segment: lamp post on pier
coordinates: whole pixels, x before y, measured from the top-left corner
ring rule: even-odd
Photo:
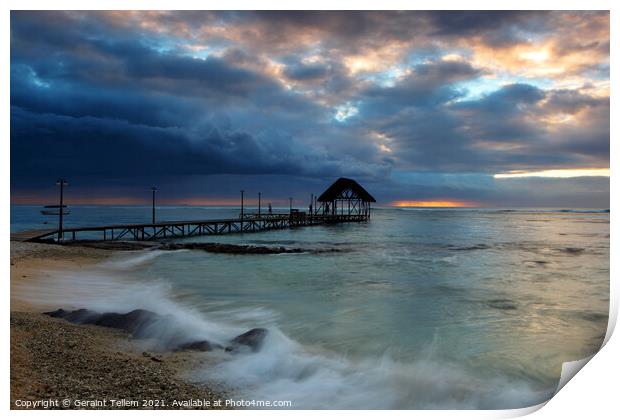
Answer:
[[[289,197],[289,213],[292,214],[292,207],[293,197]]]
[[[58,241],[61,241],[64,235],[63,228],[63,219],[64,211],[63,198],[64,186],[68,186],[68,182],[64,178],[59,178],[56,184],[60,186],[59,205],[59,210],[58,212],[59,216],[58,239]]]
[[[154,186],[151,187],[152,195],[152,224],[155,224],[156,219],[155,200],[155,195],[157,190],[158,192],[158,188]]]
[[[241,202],[240,221],[240,227],[242,233],[243,231],[243,227],[244,209],[244,190],[240,190],[241,194]]]
[[[258,195],[258,215],[260,218],[261,214],[261,192],[259,192]]]

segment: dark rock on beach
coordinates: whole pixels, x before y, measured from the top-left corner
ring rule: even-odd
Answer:
[[[52,312],[45,312],[45,314],[55,318],[62,318],[68,321],[73,323],[86,324],[94,324],[100,317],[102,315],[96,312],[85,309],[81,309],[73,311],[66,311],[62,309],[57,310]]]
[[[94,324],[96,325],[120,329],[124,330],[134,335],[139,335],[145,328],[162,319],[160,315],[146,310],[138,309],[125,314],[114,313],[112,312],[102,314],[98,320]]]
[[[81,309],[69,312],[61,309],[51,312],[45,312],[46,315],[57,318],[62,318],[70,322],[80,324],[89,324],[124,330],[136,336],[140,336],[146,327],[162,319],[162,317],[156,313],[140,309],[123,314],[113,312],[103,313],[103,314],[85,309]]]
[[[54,318],[61,318],[75,324],[86,324],[118,329],[128,332],[135,338],[160,338],[157,334],[158,329],[178,331],[178,335],[174,335],[163,342],[163,348],[167,350],[180,351],[195,351],[206,352],[224,348],[223,346],[206,339],[188,340],[183,341],[182,326],[175,322],[173,318],[142,309],[137,309],[124,314],[112,312],[101,313],[85,309],[70,311],[59,309],[44,314]],[[236,352],[245,346],[255,352],[260,350],[268,330],[261,328],[254,328],[232,339],[224,350],[228,352]]]
[[[175,348],[175,351],[195,351],[206,352],[211,351],[215,349],[221,349],[222,347],[221,345],[213,343],[207,340],[200,340],[194,341],[184,343]]]
[[[268,332],[268,330],[263,328],[255,328],[238,336],[231,340],[230,344],[224,349],[228,352],[232,352],[240,350],[241,346],[245,346],[250,348],[254,352],[259,351]]]

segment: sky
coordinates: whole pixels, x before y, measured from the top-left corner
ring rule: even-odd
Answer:
[[[356,179],[383,205],[501,207],[609,208],[609,146],[610,142],[609,12],[456,12],[250,12],[160,11],[46,12],[11,12],[11,201],[15,204],[45,204],[57,198],[56,179],[67,178],[66,200],[73,204],[148,204],[151,185],[157,185],[160,204],[236,204],[242,188],[250,204],[260,191],[265,202],[307,204],[312,193],[319,194],[340,176]]]

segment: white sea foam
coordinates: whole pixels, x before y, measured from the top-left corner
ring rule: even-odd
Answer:
[[[31,290],[30,301],[66,308],[83,307],[98,311],[126,312],[139,308],[174,317],[175,325],[148,334],[156,339],[168,342],[172,339],[205,339],[224,344],[233,337],[253,327],[265,326],[270,330],[260,351],[231,354],[219,350],[211,354],[220,363],[191,373],[193,380],[223,381],[237,390],[241,397],[268,400],[291,400],[294,408],[365,408],[369,409],[410,408],[518,408],[538,403],[551,396],[549,391],[533,390],[527,383],[500,377],[481,377],[462,368],[434,358],[432,347],[425,352],[423,358],[412,362],[398,362],[387,353],[379,357],[355,360],[320,349],[307,347],[290,338],[279,329],[273,311],[257,308],[242,308],[220,312],[216,322],[208,315],[174,300],[170,286],[161,280],[155,279],[147,283],[133,281],[116,268],[112,273],[109,265],[90,272],[52,272],[44,284]],[[220,321],[223,314],[230,322]]]
[[[430,358],[404,363],[395,361],[387,354],[377,358],[369,358],[355,361],[347,358],[307,348],[292,340],[276,328],[271,328],[260,352],[242,354],[230,356],[217,365],[193,374],[193,379],[221,380],[237,387],[243,396],[267,400],[288,400],[293,402],[293,408],[314,409],[393,409],[414,408],[437,409],[468,408],[513,408],[529,406],[549,399],[551,391],[536,391],[524,382],[495,377],[489,378],[478,377],[456,366]]]
[[[159,257],[167,253],[176,252],[185,252],[188,250],[177,250],[173,251],[157,250],[153,250],[151,251],[138,251],[130,253],[130,255],[122,254],[122,256],[118,256],[105,261],[100,264],[101,267],[113,269],[132,269],[150,262]]]

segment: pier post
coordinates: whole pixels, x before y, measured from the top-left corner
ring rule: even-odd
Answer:
[[[152,223],[154,226],[156,217],[155,216],[155,194],[157,190],[158,192],[158,188],[154,186],[151,187],[152,195]]]
[[[317,203],[317,196],[318,195],[314,194],[314,210],[315,214],[318,214]]]
[[[61,241],[64,235],[63,228],[63,217],[64,213],[63,200],[63,196],[64,186],[67,186],[68,184],[65,179],[61,178],[59,178],[56,184],[60,186],[59,210],[59,222],[58,241]]]
[[[243,227],[244,209],[244,190],[241,190],[241,202],[240,221],[240,231],[243,232]]]
[[[258,195],[258,215],[260,218],[261,214],[261,192],[259,192]]]

